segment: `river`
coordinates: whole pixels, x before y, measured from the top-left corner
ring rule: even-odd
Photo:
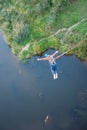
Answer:
[[[59,77],[57,80],[53,80],[52,75],[50,71],[49,65],[47,61],[36,61],[37,57],[34,57],[25,64],[18,60],[17,57],[12,54],[10,49],[5,42],[2,36],[1,34],[0,37],[0,130],[87,130],[87,115],[86,117],[87,111],[87,63],[81,61],[74,56],[64,56],[57,60],[57,65],[58,69]],[[54,50],[50,50],[46,53],[50,54],[54,52]]]

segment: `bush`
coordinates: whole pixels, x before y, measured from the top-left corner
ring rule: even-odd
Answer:
[[[22,20],[21,22],[17,22],[13,24],[13,40],[18,43],[20,43],[24,40],[29,37],[30,32],[29,29],[29,25],[28,24],[23,22]]]

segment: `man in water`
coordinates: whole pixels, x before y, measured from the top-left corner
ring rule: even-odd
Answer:
[[[58,77],[57,68],[56,61],[54,61],[60,57],[61,56],[58,56],[54,58],[54,56],[59,52],[57,51],[55,52],[51,55],[45,54],[45,58],[39,58],[36,60],[40,61],[41,60],[45,61],[45,60],[49,61],[52,74],[53,74],[53,79],[57,79]]]

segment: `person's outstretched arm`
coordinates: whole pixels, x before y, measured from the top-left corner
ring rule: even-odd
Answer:
[[[58,59],[67,53],[66,51],[65,53],[61,54],[54,58],[55,60]]]
[[[59,51],[55,51],[51,56],[55,56]]]
[[[47,57],[43,58],[39,58],[37,59],[38,61],[43,60],[49,60],[49,56],[55,56],[58,52],[59,51],[55,51],[52,55],[50,55]]]
[[[43,60],[48,60],[48,57],[44,58],[40,58],[36,59],[39,61],[42,60],[45,61]]]

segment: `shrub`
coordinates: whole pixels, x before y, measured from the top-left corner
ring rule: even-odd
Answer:
[[[19,22],[19,21],[15,23],[14,22],[13,29],[13,40],[18,43],[20,43],[24,40],[29,37],[30,32],[29,29],[29,25],[28,24],[23,22],[24,21]]]

